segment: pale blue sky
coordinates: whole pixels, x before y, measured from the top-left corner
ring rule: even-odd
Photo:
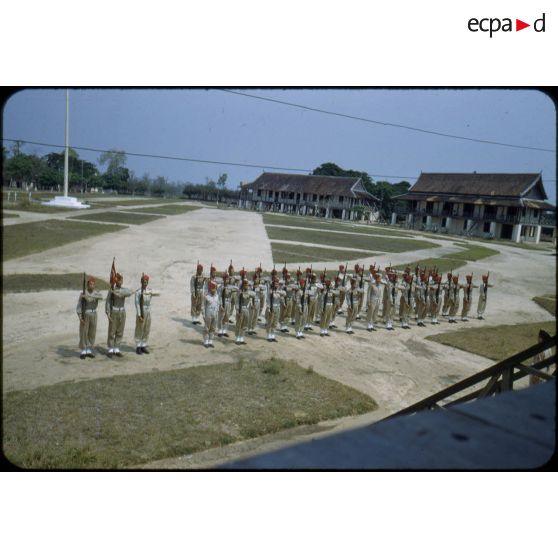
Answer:
[[[70,145],[184,157],[309,169],[330,161],[346,168],[367,171],[374,179],[382,179],[381,174],[415,177],[422,172],[543,172],[543,180],[550,201],[556,202],[556,153],[512,148],[452,139],[341,118],[239,96],[217,90],[113,89],[70,90]],[[332,111],[452,134],[556,150],[556,114],[553,102],[541,92],[530,90],[400,90],[316,89],[270,90],[260,89],[245,92]],[[4,137],[58,144],[64,144],[65,89],[34,89],[20,92],[8,100],[4,108]],[[247,168],[152,159],[129,156],[127,166],[139,174],[162,175],[173,181],[205,182],[206,177],[216,179],[223,171],[229,175],[228,186],[255,179],[264,168]],[[26,150],[41,155],[56,149],[27,145]],[[96,162],[98,154],[82,151],[83,158]]]

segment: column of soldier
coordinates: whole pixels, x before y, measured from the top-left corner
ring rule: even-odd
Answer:
[[[318,277],[311,267],[291,274],[285,264],[280,275],[275,268],[265,277],[260,264],[251,275],[243,269],[236,274],[231,260],[228,270],[219,277],[215,267],[211,265],[209,275],[205,275],[199,262],[190,283],[192,324],[201,324],[204,319],[204,347],[213,347],[215,331],[218,337],[229,337],[228,326],[234,324],[235,344],[245,344],[245,334],[256,335],[257,322],[264,322],[268,341],[276,342],[276,330],[289,334],[289,325],[293,326],[296,339],[303,339],[305,331],[311,330],[318,323],[321,337],[329,336],[330,329],[337,329],[336,317],[345,313],[344,329],[347,334],[354,334],[353,325],[355,320],[366,320],[368,331],[376,331],[380,314],[387,330],[393,330],[394,317],[398,314],[401,327],[409,330],[412,315],[418,327],[424,327],[428,317],[431,324],[439,324],[438,315],[447,316],[449,323],[457,323],[462,292],[461,321],[467,321],[473,300],[473,289],[479,288],[477,318],[482,320],[486,305],[489,274],[483,276],[481,285],[472,284],[472,275],[467,275],[465,284],[459,283],[459,276],[447,272],[446,281],[437,270],[416,268],[413,274],[408,266],[399,278],[397,271],[390,264],[383,272],[373,264],[365,278],[363,265],[355,264],[353,273],[349,273],[346,266],[341,265],[333,280],[328,278],[326,270]]]
[[[229,324],[235,324],[235,344],[245,344],[245,334],[256,335],[257,322],[264,322],[268,341],[276,342],[276,330],[289,333],[288,325],[294,326],[296,339],[303,339],[305,331],[311,330],[318,323],[321,337],[329,336],[330,329],[337,329],[336,317],[345,313],[345,333],[353,334],[353,322],[365,318],[368,331],[376,331],[380,314],[387,330],[393,330],[394,319],[398,311],[401,328],[409,329],[412,315],[418,326],[423,328],[428,317],[433,325],[439,323],[438,315],[447,316],[450,323],[456,323],[460,304],[460,293],[463,292],[461,320],[466,322],[473,300],[473,289],[479,288],[477,318],[482,320],[486,305],[489,274],[482,276],[482,282],[479,286],[472,284],[472,275],[467,275],[465,284],[459,283],[459,276],[448,272],[445,283],[437,270],[415,269],[414,275],[408,266],[399,278],[396,269],[388,265],[383,272],[373,264],[365,278],[363,266],[355,265],[353,273],[349,273],[346,266],[341,265],[333,280],[329,279],[325,269],[319,279],[311,266],[304,271],[299,268],[293,277],[285,265],[280,276],[275,268],[265,277],[260,265],[250,279],[244,268],[236,275],[231,261],[226,272],[219,276],[215,267],[211,265],[209,276],[204,275],[203,266],[199,263],[190,283],[192,324],[201,324],[201,315],[204,321],[203,345],[212,348],[215,332],[220,337],[228,337]],[[120,349],[126,321],[125,300],[135,294],[136,321],[134,335],[137,355],[150,354],[147,346],[151,325],[151,298],[159,294],[148,288],[149,276],[142,273],[139,290],[134,291],[123,287],[123,276],[114,269],[114,261],[111,273],[111,286],[105,302],[105,311],[108,320],[107,357],[123,357]],[[96,278],[86,276],[76,309],[80,325],[80,359],[96,357],[93,351],[96,336],[98,303],[104,296],[95,288]]]

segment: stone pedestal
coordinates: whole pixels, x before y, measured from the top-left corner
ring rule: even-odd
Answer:
[[[62,207],[78,209],[83,209],[91,207],[78,200],[77,198],[68,196],[54,196],[56,197],[48,202],[42,202],[42,205],[49,206]]]

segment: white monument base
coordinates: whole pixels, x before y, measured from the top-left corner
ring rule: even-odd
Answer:
[[[78,200],[77,198],[68,196],[54,196],[56,197],[48,202],[42,202],[42,205],[60,207],[74,208],[76,209],[89,208],[90,206]]]

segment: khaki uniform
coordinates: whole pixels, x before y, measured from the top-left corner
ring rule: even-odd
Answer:
[[[430,310],[431,324],[439,324],[438,317],[442,304],[442,285],[435,282],[430,285],[429,290]]]
[[[339,299],[336,303],[336,313],[342,314],[345,301],[347,286],[346,284],[347,278],[344,272],[339,272],[338,275],[339,280],[340,280],[338,289],[339,291]],[[343,279],[345,275],[345,284],[343,284]]]
[[[268,293],[266,311],[266,322],[267,340],[271,341],[275,340],[275,331],[281,311],[285,304],[285,299],[286,295],[285,291],[279,289],[275,290],[270,287]]]
[[[406,329],[410,328],[409,322],[412,309],[412,301],[413,291],[412,284],[405,281],[402,281],[398,288],[401,291],[399,307],[399,316],[402,327]]]
[[[216,328],[219,315],[221,308],[221,300],[219,295],[216,290],[215,294],[208,293],[204,295],[203,308],[203,314],[205,327],[204,328],[204,345],[213,347],[213,339]]]
[[[284,286],[285,298],[285,304],[282,306],[279,318],[279,322],[280,330],[284,332],[288,331],[287,325],[290,319],[291,313],[292,315],[293,305],[294,293],[293,289],[295,284],[291,282]]]
[[[361,294],[360,299],[359,297],[357,312],[355,318],[356,319],[360,319],[363,308],[364,302],[364,288],[365,282],[364,277],[360,277],[357,279],[358,289],[360,290]]]
[[[141,319],[141,307],[140,303],[141,297],[141,288],[135,291],[136,322],[134,335],[136,347],[146,347],[150,333],[151,321],[151,300],[153,296],[157,296],[159,294],[153,292],[150,288],[146,288],[143,293],[143,322]]]
[[[324,288],[322,293],[320,302],[321,306],[320,329],[320,335],[329,335],[328,329],[332,319],[332,315],[335,298],[340,295],[336,289],[332,289]]]
[[[346,326],[346,333],[353,333],[352,325],[358,314],[360,306],[362,307],[363,294],[363,290],[358,287],[347,289],[346,296],[347,307]]]
[[[415,312],[417,320],[417,325],[424,326],[424,321],[426,317],[427,311],[427,282],[420,281],[415,284]]]
[[[461,317],[461,321],[467,321],[468,314],[470,310],[472,304],[473,296],[473,289],[476,288],[474,285],[467,283],[463,288],[463,301]]]
[[[485,283],[483,281],[479,287],[479,297],[477,309],[477,318],[482,319],[486,308],[487,294],[488,285]]]
[[[449,288],[449,299],[448,314],[450,323],[455,323],[456,321],[455,317],[458,311],[459,307],[459,290],[461,289],[461,285],[457,284],[458,285],[452,284]]]
[[[295,293],[293,305],[295,313],[295,325],[296,337],[300,338],[304,337],[303,332],[305,326],[307,322],[309,299],[309,293],[299,288]]]
[[[307,317],[307,323],[305,329],[312,329],[312,324],[314,321],[316,313],[316,309],[318,301],[318,283],[310,283],[305,291],[308,293],[309,301]]]
[[[105,312],[109,318],[108,335],[107,344],[109,348],[109,354],[114,353],[120,353],[119,346],[122,340],[126,321],[125,299],[133,294],[131,290],[121,287],[119,288],[115,286],[108,293],[105,305]]]
[[[240,289],[235,293],[234,300],[233,298],[236,311],[236,321],[235,334],[237,343],[245,343],[244,334],[249,322],[250,309],[253,304],[255,296],[255,292],[249,289],[244,290]]]
[[[233,302],[234,294],[238,289],[237,287],[230,284],[224,285],[224,284],[220,286],[218,293],[220,298],[220,308],[217,322],[218,336],[224,336],[229,337],[227,332],[229,320],[232,314],[233,308]]]
[[[448,314],[450,302],[449,297],[449,287],[451,286],[452,282],[451,280],[444,282],[442,288],[444,294],[443,301],[442,312],[442,316],[447,316]]]
[[[191,303],[191,315],[193,323],[200,323],[200,315],[202,311],[202,305],[205,292],[205,285],[207,278],[202,274],[197,274],[192,276],[190,283]]]
[[[95,290],[90,294],[86,289],[85,296],[85,315],[82,319],[82,301],[81,294],[78,300],[76,311],[80,319],[79,334],[79,347],[81,350],[81,354],[92,354],[92,350],[95,343],[97,323],[97,309],[99,300],[102,300],[102,295],[99,291]]]
[[[321,323],[321,316],[323,309],[323,293],[325,286],[320,280],[316,282],[317,293],[315,309],[313,318],[315,323]]]
[[[257,320],[260,315],[262,311],[261,304],[262,298],[262,294],[265,302],[265,286],[258,284],[252,288],[255,294],[252,306],[251,306],[249,314],[248,333],[251,334],[256,334],[256,330]]]
[[[393,329],[393,317],[395,312],[396,300],[397,288],[395,284],[388,280],[383,284],[385,285],[383,293],[383,319],[388,329]]]
[[[378,315],[380,307],[381,283],[377,284],[374,280],[374,282],[370,284],[367,294],[367,312],[366,316],[367,322],[367,326],[368,330],[374,330],[374,325],[378,320]]]

